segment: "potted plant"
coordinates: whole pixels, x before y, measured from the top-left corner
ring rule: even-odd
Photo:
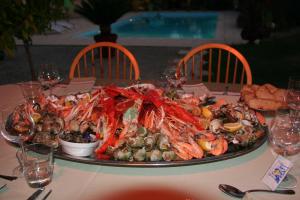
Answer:
[[[60,0],[16,0],[12,1],[8,0],[2,0],[0,11],[0,20],[2,24],[0,26],[0,50],[4,52],[8,55],[12,56],[16,46],[15,37],[19,39],[23,42],[32,78],[32,80],[36,80],[36,78],[30,47],[32,44],[32,36],[35,34],[43,34],[50,30],[51,26],[51,22],[63,18],[65,14],[64,2]]]
[[[237,21],[238,25],[238,26],[242,28],[241,35],[241,36],[244,40],[248,40],[249,43],[254,43],[256,40],[270,37],[270,36],[272,29],[272,14],[270,10],[270,8],[269,1],[244,0],[241,4],[241,11]]]
[[[117,34],[111,32],[111,25],[115,22],[124,14],[129,11],[130,5],[128,0],[82,0],[80,5],[75,5],[75,12],[79,14],[87,19],[93,23],[99,26],[100,33],[94,36],[94,40],[97,42],[106,41],[112,42],[116,42],[117,38]]]

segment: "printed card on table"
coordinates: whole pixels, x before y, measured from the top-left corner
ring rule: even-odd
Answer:
[[[283,180],[292,166],[293,165],[292,162],[285,158],[279,155],[274,162],[265,175],[262,180],[271,190],[275,190],[278,186]]]

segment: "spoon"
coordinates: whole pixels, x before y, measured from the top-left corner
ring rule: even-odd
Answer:
[[[225,193],[231,196],[239,198],[243,198],[245,196],[246,192],[266,192],[273,193],[286,194],[291,195],[295,194],[294,190],[276,190],[272,191],[272,190],[259,189],[255,189],[244,191],[244,192],[232,186],[225,184],[220,184],[219,187],[220,190]]]

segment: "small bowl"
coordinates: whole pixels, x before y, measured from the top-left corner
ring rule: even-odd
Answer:
[[[59,137],[59,141],[62,147],[63,152],[64,152],[70,155],[83,157],[88,156],[89,156],[93,153],[94,149],[98,146],[100,141],[98,140],[94,141],[96,142],[88,143],[79,143],[69,142],[64,140]]]

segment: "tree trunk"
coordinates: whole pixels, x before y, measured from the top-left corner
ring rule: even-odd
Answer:
[[[35,72],[33,63],[32,58],[32,56],[30,50],[30,45],[29,41],[23,41],[26,54],[27,59],[29,66],[31,74],[31,79],[32,81],[36,81],[37,80]]]

